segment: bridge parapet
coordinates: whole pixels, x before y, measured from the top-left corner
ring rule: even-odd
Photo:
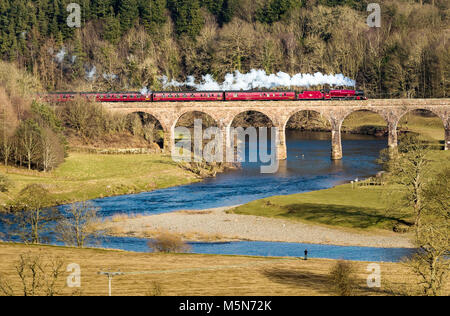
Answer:
[[[332,127],[332,159],[342,159],[341,127],[345,119],[351,114],[357,111],[366,110],[380,114],[387,123],[389,131],[389,147],[394,149],[397,145],[397,126],[403,116],[411,111],[419,109],[429,110],[442,119],[445,130],[445,149],[450,149],[450,99],[373,99],[375,100],[357,101],[250,101],[225,102],[221,101],[215,102],[169,102],[103,103],[111,111],[126,113],[144,112],[153,115],[161,124],[165,132],[165,146],[168,151],[173,145],[173,131],[178,121],[183,114],[196,111],[205,113],[213,118],[222,130],[227,131],[232,124],[237,115],[244,112],[251,111],[261,112],[271,119],[274,126],[278,129],[280,136],[277,142],[279,159],[287,158],[287,152],[285,138],[285,129],[290,118],[297,113],[303,111],[313,111],[319,113],[329,121]],[[224,140],[225,147],[228,140]]]

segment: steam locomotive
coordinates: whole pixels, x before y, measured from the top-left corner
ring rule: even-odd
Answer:
[[[340,100],[367,100],[364,91],[346,90],[322,90],[320,91],[304,91],[300,93],[293,91],[191,91],[173,91],[144,93],[138,92],[121,92],[99,93],[90,93],[64,92],[47,94],[40,96],[45,100],[51,102],[66,102],[74,99],[80,97],[97,102],[178,102],[237,101],[297,101]]]

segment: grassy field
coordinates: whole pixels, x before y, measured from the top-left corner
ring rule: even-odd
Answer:
[[[445,132],[443,122],[439,117],[435,116],[428,117],[420,116],[413,112],[410,112],[401,119],[398,126],[398,130],[404,132],[408,131],[419,134],[422,139],[435,143],[439,142],[443,143],[445,136]],[[362,127],[372,127],[382,129],[387,128],[387,123],[381,116],[375,113],[366,111],[360,111],[352,114],[343,122],[343,131],[352,131]]]
[[[311,223],[355,229],[382,229],[391,230],[397,224],[401,224],[410,219],[400,209],[392,207],[391,195],[397,188],[390,186],[364,186],[352,188],[352,184],[345,184],[331,189],[286,196],[277,196],[255,201],[235,208],[232,212],[237,214],[262,216],[298,220]],[[430,155],[433,161],[433,168],[436,173],[445,166],[450,166],[450,152],[440,151],[435,151]]]
[[[66,161],[53,172],[45,173],[10,167],[6,170],[4,166],[0,165],[0,173],[6,174],[13,183],[13,188],[7,193],[0,193],[0,204],[4,204],[7,200],[16,196],[19,191],[29,184],[36,183],[42,184],[52,193],[59,204],[69,202],[93,199],[109,196],[136,193],[199,181],[194,175],[179,168],[170,157],[159,154],[149,155],[106,155],[75,153],[70,153]]]
[[[154,254],[134,253],[94,249],[80,249],[45,246],[29,246],[0,243],[0,273],[7,278],[16,290],[21,289],[14,268],[20,254],[29,253],[43,253],[47,257],[63,257],[65,264],[76,263],[81,266],[81,295],[107,295],[108,291],[107,277],[96,274],[100,271],[147,272],[139,274],[118,276],[113,279],[113,295],[135,295],[142,296],[154,294],[153,287],[155,283],[160,287],[162,295],[173,296],[177,295],[198,296],[222,295],[227,296],[241,295],[245,296],[298,295],[333,295],[332,285],[328,278],[329,271],[336,261],[315,259],[306,261],[293,258],[289,259],[234,256],[180,254]],[[366,271],[368,263],[355,263],[358,280],[357,295],[391,295],[390,289],[402,286],[410,287],[416,280],[403,264],[396,263],[381,263],[382,289],[370,289],[365,285],[368,275]],[[74,290],[63,286],[68,274],[64,274],[60,286],[63,288],[61,294],[70,295]]]

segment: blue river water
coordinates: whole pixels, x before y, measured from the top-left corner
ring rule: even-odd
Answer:
[[[286,195],[330,188],[338,184],[359,178],[371,176],[382,170],[376,162],[380,151],[387,146],[387,139],[357,135],[343,135],[343,142],[344,159],[340,161],[331,161],[331,141],[329,133],[315,133],[291,132],[287,135],[288,157],[286,161],[281,161],[278,172],[274,174],[260,174],[260,163],[244,163],[241,169],[220,174],[215,178],[207,179],[203,182],[133,195],[129,195],[106,198],[92,201],[101,211],[101,215],[108,216],[120,213],[137,214],[157,214],[174,211],[194,209],[198,210],[243,204],[254,200],[277,195]]]
[[[304,257],[304,251],[308,249],[308,258],[314,258],[344,260],[374,262],[399,262],[404,258],[412,255],[415,251],[414,249],[398,248],[378,248],[362,247],[340,246],[297,243],[271,242],[249,241],[242,241],[238,242],[233,242],[205,243],[197,242],[189,244],[192,253],[205,254],[238,255],[275,257]],[[123,237],[108,237],[101,242],[101,246],[108,249],[118,249],[136,252],[148,252],[147,239]]]
[[[151,215],[183,210],[198,210],[243,204],[254,200],[276,195],[286,195],[330,188],[341,183],[356,179],[363,179],[378,173],[382,169],[376,162],[380,151],[387,147],[387,139],[358,135],[343,135],[343,144],[344,160],[336,162],[331,161],[331,137],[329,133],[288,132],[287,136],[288,160],[280,162],[279,171],[274,174],[260,174],[260,163],[244,163],[240,169],[226,172],[203,182],[133,195],[120,196],[94,200],[92,202],[99,210],[99,215],[106,217],[118,214],[136,214]],[[388,261],[395,262],[412,253],[413,249],[390,249],[359,247],[342,247],[338,246],[272,242],[250,242],[210,243],[191,243],[192,253],[238,255],[302,257],[305,249],[308,249],[309,257],[373,262]],[[148,252],[147,239],[108,237],[101,241],[100,247],[140,252]]]

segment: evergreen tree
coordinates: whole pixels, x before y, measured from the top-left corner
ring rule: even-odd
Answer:
[[[82,77],[84,73],[84,68],[83,68],[86,57],[86,55],[83,49],[81,34],[80,30],[76,30],[75,32],[74,39],[74,47],[72,55],[72,61],[73,75],[74,79]]]
[[[110,15],[110,8],[114,6],[114,1],[112,0],[91,0],[91,9],[92,15],[98,18],[105,18]]]
[[[297,0],[269,0],[263,7],[258,10],[257,15],[257,20],[263,23],[271,24],[275,22],[280,21],[284,15],[286,13],[296,4],[301,5]]]
[[[204,24],[204,20],[200,10],[200,5],[199,0],[169,0],[168,5],[171,12],[172,16],[175,26],[175,31],[178,36],[187,35],[192,38],[195,38],[199,33]]]
[[[48,9],[49,3],[48,5],[48,0],[40,0],[37,5],[37,20],[39,33],[44,36],[45,36],[49,34],[49,24],[48,13]]]
[[[132,28],[135,22],[138,17],[138,12],[139,14],[137,0],[122,0],[119,2],[119,6],[120,24],[122,33],[124,33],[128,31],[128,30]]]
[[[234,16],[238,0],[224,0],[223,3],[221,13],[219,19],[219,24],[222,25],[230,22]]]
[[[139,0],[139,12],[141,19],[141,24],[145,27],[147,31],[152,32],[159,26],[163,25],[167,22],[166,11],[167,0]]]
[[[201,6],[207,8],[212,14],[216,16],[219,26],[230,22],[234,14],[234,11],[238,0],[201,0]]]
[[[119,19],[115,16],[113,8],[111,6],[109,15],[106,16],[104,23],[104,28],[103,37],[111,43],[113,44],[117,44],[120,38],[121,34],[121,27]]]

